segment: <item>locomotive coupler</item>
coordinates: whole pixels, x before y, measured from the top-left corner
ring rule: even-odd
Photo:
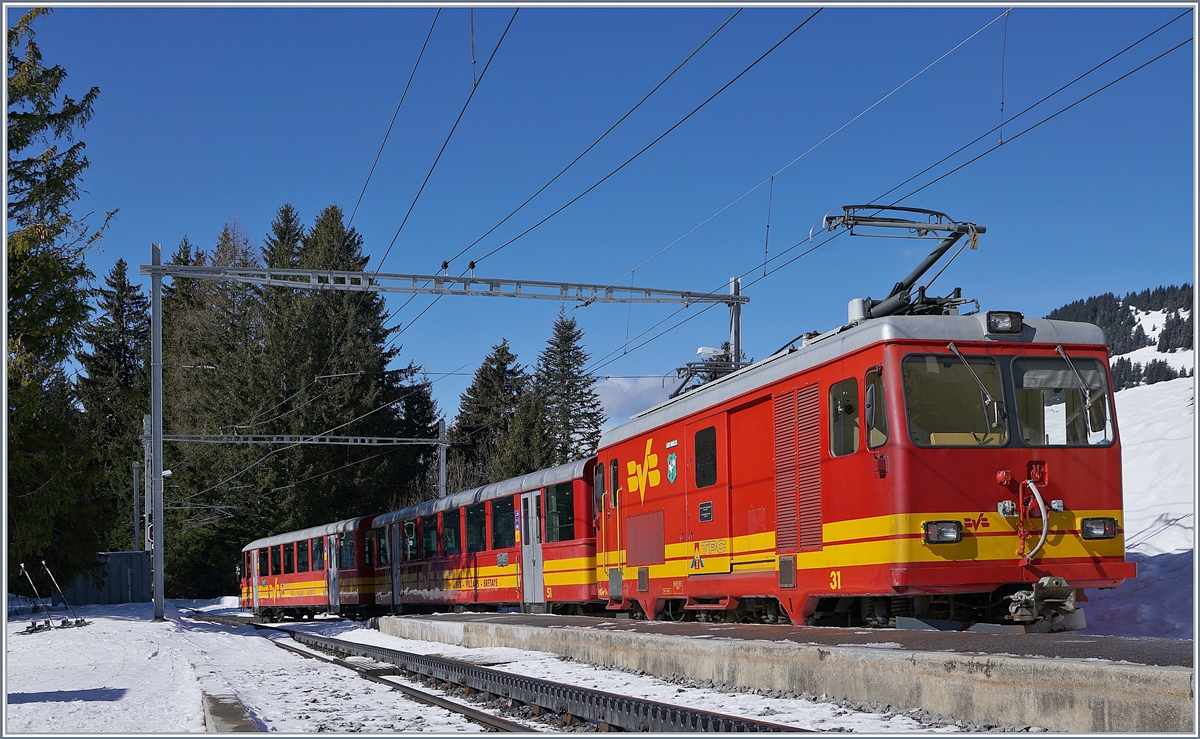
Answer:
[[[1045,576],[1033,584],[1033,589],[1019,591],[1010,596],[1011,602],[1009,608],[1012,621],[1029,623],[1048,618],[1053,624],[1063,620],[1065,614],[1073,613],[1076,609],[1076,590],[1061,577]]]

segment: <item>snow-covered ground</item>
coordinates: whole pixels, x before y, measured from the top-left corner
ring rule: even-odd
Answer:
[[[272,640],[286,637],[181,619],[182,606],[217,612],[237,611],[235,597],[203,603],[167,602],[165,623],[153,623],[151,604],[81,607],[78,614],[93,623],[84,627],[20,635],[30,617],[11,617],[6,628],[6,694],[4,733],[108,734],[204,732],[201,693],[237,696],[261,730],[290,733],[429,732],[444,734],[484,730],[446,710],[421,704],[385,687],[360,679],[347,669],[305,658],[274,646]],[[958,726],[915,713],[859,711],[812,697],[774,697],[675,684],[649,676],[599,668],[543,653],[512,649],[473,649],[395,638],[347,621],[316,621],[297,628],[411,652],[442,655],[520,674],[666,702],[805,728],[862,732],[960,731]],[[537,725],[540,731],[554,730],[550,725]]]

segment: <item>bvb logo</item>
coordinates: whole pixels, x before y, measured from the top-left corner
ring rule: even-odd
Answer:
[[[628,475],[627,484],[630,492],[638,492],[643,503],[647,488],[656,487],[660,484],[661,472],[657,469],[658,461],[658,455],[651,453],[653,438],[647,439],[643,463],[639,464],[634,461],[628,461],[627,466]]]

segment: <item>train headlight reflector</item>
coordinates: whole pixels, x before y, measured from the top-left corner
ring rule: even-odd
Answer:
[[[1005,311],[1003,312],[993,311],[987,313],[987,328],[989,333],[1020,333],[1023,329],[1023,315],[1018,312]]]
[[[1081,530],[1082,538],[1087,539],[1110,539],[1115,537],[1117,533],[1117,523],[1114,518],[1108,517],[1100,518],[1089,518],[1081,520]]]
[[[930,521],[923,524],[925,542],[930,544],[941,543],[956,543],[962,540],[962,524],[957,521]]]

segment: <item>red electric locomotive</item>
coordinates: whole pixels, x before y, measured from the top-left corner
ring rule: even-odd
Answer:
[[[390,575],[398,597],[396,610],[411,613],[450,609],[520,607],[529,612],[562,611],[581,612],[587,604],[599,604],[595,579],[595,540],[591,507],[593,459],[583,460],[469,490],[375,517],[374,524],[397,544]]]
[[[834,221],[833,227],[898,226],[927,233],[947,232],[937,250],[884,301],[852,301],[850,323],[639,414],[602,437],[595,472],[598,588],[609,609],[633,609],[650,618],[751,619],[774,622],[982,629],[1067,630],[1085,626],[1077,601],[1083,588],[1114,587],[1137,571],[1124,560],[1120,451],[1103,332],[1091,324],[1025,319],[1017,312],[958,315],[961,293],[938,299],[910,291],[917,278],[958,239],[984,230],[929,211],[930,223],[862,216],[859,205]]]
[[[373,516],[365,516],[260,539],[250,543],[243,550],[240,607],[251,609],[256,616],[278,621],[284,618],[312,618],[314,614],[329,613],[359,617],[385,611],[377,607],[375,560],[387,554],[386,540],[378,549],[371,525]],[[390,607],[390,592],[386,598]]]

